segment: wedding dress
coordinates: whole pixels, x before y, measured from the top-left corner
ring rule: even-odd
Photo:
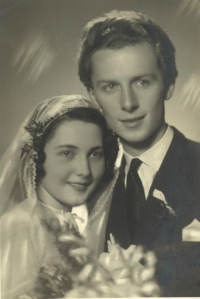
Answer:
[[[36,168],[34,160],[35,153],[30,140],[30,135],[25,129],[26,126],[32,127],[36,135],[41,136],[43,128],[57,117],[76,107],[90,107],[97,108],[94,105],[80,96],[62,96],[49,99],[39,104],[29,115],[23,123],[11,145],[2,158],[0,162],[0,198],[1,202],[0,207],[1,216],[0,221],[1,247],[1,292],[2,298],[11,299],[16,297],[24,293],[32,288],[37,278],[40,267],[44,264],[49,262],[58,264],[60,260],[60,255],[55,243],[55,238],[46,228],[43,222],[51,222],[52,219],[58,217],[47,207],[38,201],[36,190]],[[82,233],[85,237],[88,245],[97,255],[103,251],[104,244],[105,226],[111,201],[113,189],[118,175],[117,171],[112,181],[107,185],[101,185],[93,200],[88,203],[88,222]]]

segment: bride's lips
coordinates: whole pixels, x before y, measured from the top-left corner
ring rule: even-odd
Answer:
[[[85,183],[71,182],[67,182],[67,184],[71,186],[71,187],[77,191],[85,191],[88,187],[88,185],[89,187],[91,183]]]

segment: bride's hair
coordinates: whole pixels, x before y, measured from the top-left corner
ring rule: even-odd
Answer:
[[[45,175],[45,171],[43,167],[43,163],[45,162],[46,156],[44,150],[46,143],[53,137],[56,130],[64,121],[69,121],[78,120],[82,121],[86,123],[92,123],[97,125],[101,130],[103,134],[103,142],[105,162],[105,170],[104,175],[101,182],[109,183],[113,177],[114,173],[114,166],[117,156],[119,147],[118,144],[118,139],[116,135],[108,126],[102,114],[97,110],[92,108],[78,107],[73,109],[58,117],[53,121],[50,124],[45,131],[38,147],[37,156],[35,160],[36,166],[36,181],[38,182]]]

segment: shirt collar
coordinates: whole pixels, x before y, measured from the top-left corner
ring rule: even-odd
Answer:
[[[150,167],[156,169],[154,170],[158,171],[167,152],[172,141],[174,134],[174,132],[172,128],[168,125],[167,129],[165,133],[161,139],[152,147],[139,156],[137,157],[133,157],[124,151],[124,157],[125,157],[128,169],[129,169],[131,161],[134,158],[139,158],[142,162]]]
[[[37,189],[39,196],[39,202],[44,206],[50,210],[53,214],[53,215],[57,217],[59,215],[64,212],[64,209],[61,208],[61,205],[56,207],[56,208],[46,203],[51,203],[51,202],[55,203],[55,199],[50,195],[44,187],[40,184]]]

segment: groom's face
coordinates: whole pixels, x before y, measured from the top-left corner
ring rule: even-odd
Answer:
[[[172,85],[166,92],[162,74],[157,63],[157,59],[152,46],[146,42],[133,45],[118,49],[101,49],[94,53],[91,58],[92,66],[92,83],[93,87],[89,92],[90,97],[97,100],[103,111],[105,117],[109,125],[119,136],[124,146],[144,143],[153,136],[153,143],[155,143],[161,138],[165,131],[164,110],[164,100],[170,98],[172,89]]]

